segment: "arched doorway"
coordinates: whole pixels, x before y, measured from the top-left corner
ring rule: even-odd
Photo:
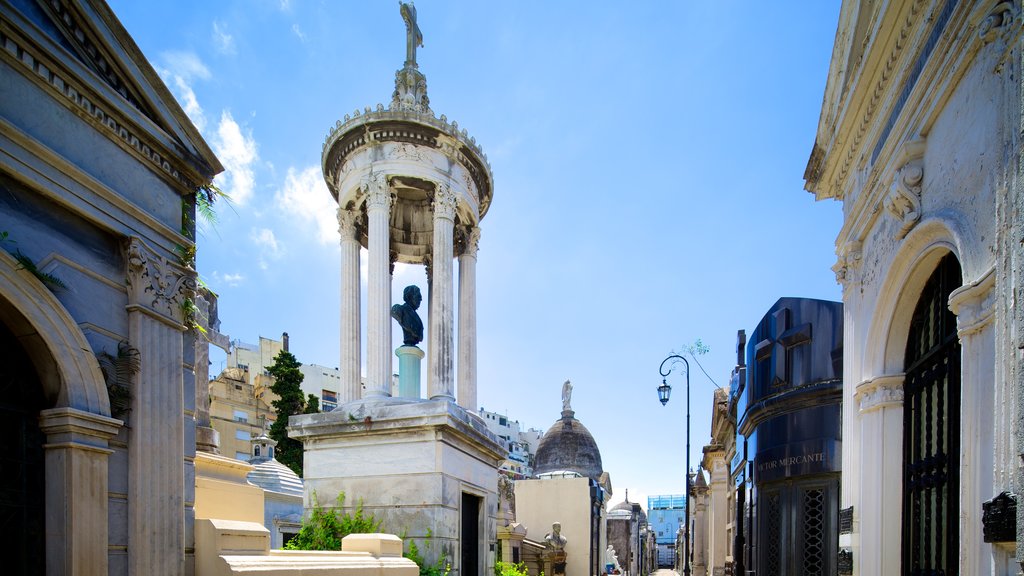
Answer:
[[[961,268],[955,256],[948,253],[940,262],[924,286],[914,311],[908,337],[905,358],[903,433],[903,573],[909,575],[941,573],[950,576],[958,574],[960,408],[961,386],[960,361],[961,352],[955,316],[948,307],[949,295],[962,284]]]
[[[45,528],[44,435],[38,425],[39,412],[46,406],[39,378],[29,357],[15,336],[7,326],[0,322],[0,348],[3,352],[4,361],[0,364],[0,459],[0,539],[7,548],[4,571],[11,574],[42,575],[45,571]]]

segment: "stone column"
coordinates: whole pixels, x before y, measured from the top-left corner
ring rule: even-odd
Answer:
[[[359,399],[362,395],[361,382],[360,317],[360,245],[357,235],[358,212],[339,208],[337,214],[339,226],[341,254],[341,286],[340,319],[341,327],[339,404]]]
[[[42,410],[39,417],[40,430],[46,435],[45,453],[46,497],[45,517],[47,540],[46,573],[64,575],[106,574],[108,567],[108,457],[113,451],[108,448],[108,440],[114,436],[122,425],[121,421],[67,407]]]
[[[369,398],[390,396],[391,384],[391,318],[390,313],[391,299],[390,246],[390,211],[392,199],[388,183],[384,174],[372,174],[364,183],[367,198],[369,271],[368,269],[367,386],[364,396]]]
[[[477,353],[476,330],[476,269],[478,246],[480,235],[480,227],[468,226],[465,230],[465,247],[459,258],[459,324],[458,339],[459,343],[458,354],[458,403],[469,412],[477,412]]]
[[[129,573],[177,576],[184,571],[185,527],[185,442],[184,391],[183,306],[194,297],[196,284],[194,271],[179,265],[156,253],[134,236],[127,245],[128,315],[129,342],[140,352],[141,366],[133,381],[128,449],[129,467]]]
[[[899,574],[901,565],[901,547],[891,545],[902,541],[903,422],[904,374],[879,376],[865,381],[857,385],[854,401],[859,411],[859,438],[862,476],[860,491],[854,511],[855,537],[850,545],[855,553],[854,560],[855,572],[861,574]]]
[[[997,486],[994,476],[996,465],[997,437],[1003,442],[1011,437],[1012,423],[1007,422],[995,400],[997,385],[995,378],[995,271],[992,267],[982,278],[954,290],[949,297],[949,308],[957,317],[957,332],[961,345],[961,356],[960,503],[960,567],[966,574],[984,574],[990,572],[993,561],[993,545],[983,541],[982,518],[982,503],[1010,486]],[[996,566],[1004,565],[1012,559],[1003,549],[996,549]]]
[[[454,390],[453,325],[454,321],[453,298],[453,245],[454,219],[456,211],[456,195],[447,183],[439,183],[436,188],[433,203],[433,236],[431,301],[429,310],[430,336],[429,344],[430,366],[429,397],[433,399],[443,399],[454,400]]]

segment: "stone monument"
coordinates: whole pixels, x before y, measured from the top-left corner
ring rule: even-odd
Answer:
[[[545,574],[565,574],[566,570],[566,561],[567,555],[565,551],[565,547],[567,543],[567,539],[561,535],[561,525],[558,521],[552,524],[552,531],[546,535],[544,540],[545,550],[542,556]]]
[[[353,506],[362,499],[364,509],[383,520],[385,527],[413,538],[428,561],[444,557],[456,574],[483,574],[495,561],[498,507],[497,472],[508,451],[476,415],[476,259],[480,223],[492,200],[491,168],[475,139],[444,115],[436,117],[430,107],[425,76],[418,68],[416,51],[424,42],[414,5],[401,3],[400,11],[405,27],[405,62],[396,73],[391,104],[357,110],[334,125],[323,146],[322,169],[329,191],[337,201],[341,248],[341,376],[339,406],[333,412],[292,417],[288,434],[304,442],[305,504],[308,511],[314,490],[320,502],[332,502],[341,491]],[[422,298],[418,287],[405,288],[404,304],[391,307],[392,267],[397,262],[425,266],[427,273],[428,326],[424,327],[416,311]],[[367,249],[366,386],[361,384],[360,249]],[[400,395],[392,398],[392,317],[402,326],[404,344],[395,351],[400,361]],[[416,345],[425,340],[428,363],[426,399],[420,397],[418,379],[411,377],[424,353]],[[454,261],[458,260],[458,299],[455,292]],[[456,381],[456,333],[459,367]]]

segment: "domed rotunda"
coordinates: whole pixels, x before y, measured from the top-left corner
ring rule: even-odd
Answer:
[[[571,394],[571,385],[567,382],[568,391],[563,391],[563,409],[561,418],[553,424],[541,439],[537,450],[534,469],[535,476],[542,477],[568,475],[574,473],[600,482],[603,471],[601,454],[595,440],[587,428],[575,418],[569,402]]]

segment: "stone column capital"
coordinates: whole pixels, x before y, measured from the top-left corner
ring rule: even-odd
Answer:
[[[456,213],[457,201],[457,197],[455,193],[447,182],[441,182],[436,185],[432,206],[433,208],[434,219],[444,219],[454,221]]]
[[[994,320],[995,312],[995,267],[993,266],[978,279],[962,286],[950,293],[948,307],[957,317],[958,336],[962,339],[967,336],[981,331]]]
[[[171,320],[179,326],[185,323],[190,302],[194,308],[193,302],[197,288],[196,272],[192,269],[174,262],[158,254],[138,237],[131,236],[125,245],[125,254],[127,273],[126,282],[128,287],[129,305],[154,313],[166,321]]]
[[[40,429],[47,437],[47,447],[62,446],[76,446],[82,448],[110,452],[107,448],[107,441],[116,435],[124,423],[120,420],[99,415],[68,407],[61,407],[43,410],[39,413],[39,423]]]
[[[481,232],[479,226],[467,225],[461,227],[462,254],[471,257],[476,258],[477,256]]]
[[[339,226],[339,233],[343,242],[348,241],[356,241],[357,226],[360,214],[357,211],[340,208],[337,211],[337,218]]]
[[[904,391],[903,387],[905,374],[901,374],[881,376],[869,379],[856,386],[854,399],[858,406],[861,414],[879,410],[883,408],[896,406],[903,407]]]
[[[373,210],[390,210],[393,201],[389,185],[385,174],[381,173],[371,173],[361,182],[361,187],[366,196],[366,207],[368,211]]]

